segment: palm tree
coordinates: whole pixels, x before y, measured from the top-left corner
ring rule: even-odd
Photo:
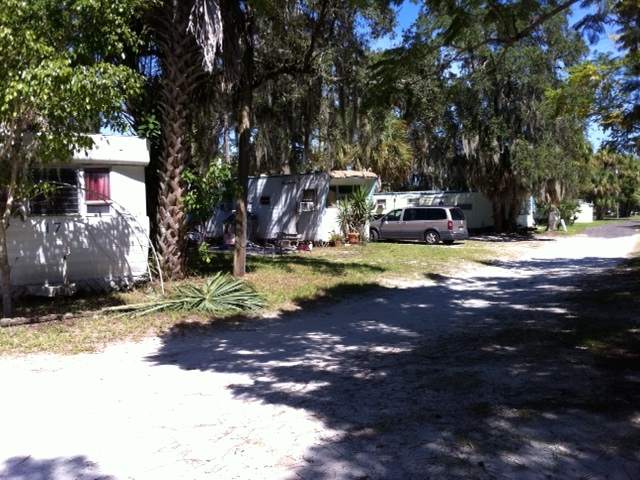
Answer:
[[[231,0],[164,0],[153,13],[148,24],[153,32],[158,57],[162,72],[161,85],[161,145],[157,168],[158,192],[156,220],[157,224],[156,244],[165,272],[172,278],[182,278],[185,272],[185,235],[187,219],[182,203],[185,186],[181,173],[191,160],[192,146],[189,138],[191,115],[194,105],[194,95],[206,78],[206,71],[213,72],[215,59],[224,44],[227,61],[223,61],[227,81],[233,81],[237,63],[233,58],[237,53],[234,40],[238,38],[233,15],[239,12],[238,2]],[[231,26],[225,30],[223,35],[223,25]]]
[[[161,145],[157,168],[158,192],[156,220],[157,224],[156,245],[166,274],[172,278],[180,278],[184,276],[185,268],[185,243],[186,217],[182,205],[182,197],[186,187],[180,173],[190,160],[191,148],[188,136],[189,128],[189,117],[192,95],[204,72],[200,66],[199,49],[194,37],[188,33],[190,15],[194,1],[165,0],[153,13],[153,19],[150,24],[154,33],[158,57],[162,71],[161,86]]]
[[[192,95],[201,82],[204,72],[221,72],[223,83],[234,98],[238,145],[238,180],[240,191],[236,198],[235,247],[233,273],[237,277],[245,274],[246,191],[251,163],[252,117],[252,101],[255,88],[286,75],[290,78],[310,74],[319,57],[317,50],[321,48],[330,50],[332,44],[326,40],[333,37],[337,30],[354,28],[357,11],[374,10],[390,13],[384,2],[366,1],[345,10],[341,2],[326,0],[305,2],[306,8],[288,0],[284,0],[276,5],[248,2],[241,0],[163,0],[156,18],[150,23],[157,36],[159,56],[163,71],[163,98],[162,151],[159,164],[158,249],[165,262],[165,270],[173,277],[181,277],[184,271],[184,232],[186,221],[181,202],[184,185],[180,174],[190,157],[191,147],[187,136]],[[259,64],[254,59],[259,46],[262,57]],[[343,25],[335,19],[346,15],[348,21]],[[257,31],[269,32],[258,42]],[[266,42],[272,42],[278,47],[268,48]],[[260,72],[256,73],[254,64],[260,66]],[[260,8],[260,16],[255,13],[254,8]],[[389,18],[381,14],[380,19]]]
[[[590,196],[590,200],[594,203],[596,216],[599,221],[603,219],[607,209],[612,207],[616,204],[617,197],[620,192],[618,177],[617,163],[621,160],[621,156],[615,152],[605,149],[601,149],[593,155],[592,160],[593,164],[592,177],[593,190]]]
[[[163,0],[149,18],[148,25],[153,33],[157,55],[162,72],[161,85],[161,145],[157,168],[158,194],[156,244],[166,273],[172,278],[182,278],[185,272],[185,234],[187,218],[182,203],[185,185],[181,172],[191,161],[190,125],[195,92],[202,85],[207,73],[220,73],[227,90],[239,100],[238,121],[240,141],[239,183],[248,177],[248,160],[250,95],[252,68],[251,36],[249,32],[252,23],[247,20],[251,9],[238,0]],[[246,220],[246,209],[243,195],[238,195],[236,235],[243,239]],[[234,265],[234,275],[241,276],[244,272],[244,255],[240,265]],[[240,241],[235,244],[241,249],[244,242]],[[217,58],[222,60],[218,69]]]

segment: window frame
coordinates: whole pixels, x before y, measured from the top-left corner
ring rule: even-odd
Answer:
[[[111,186],[111,169],[107,168],[93,167],[88,167],[83,169],[83,183],[84,201],[86,214],[91,216],[98,215],[108,215],[112,213]],[[95,188],[91,188],[93,182],[99,183],[104,181],[104,185],[99,185]]]

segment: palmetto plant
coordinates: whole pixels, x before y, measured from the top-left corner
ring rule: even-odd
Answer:
[[[263,300],[251,286],[241,280],[235,279],[226,274],[219,273],[215,276],[207,280],[202,285],[186,284],[177,287],[173,293],[163,300],[145,303],[112,307],[104,310],[108,312],[121,311],[125,316],[129,311],[133,317],[137,317],[162,311],[194,312],[208,314],[222,314],[230,312],[250,311],[258,311],[263,305]]]

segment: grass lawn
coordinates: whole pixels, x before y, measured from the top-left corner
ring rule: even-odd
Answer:
[[[481,266],[490,260],[516,254],[519,244],[528,249],[523,242],[490,242],[469,240],[453,246],[436,245],[408,242],[388,243],[384,242],[321,248],[278,255],[248,255],[246,281],[251,283],[265,300],[267,312],[282,312],[315,307],[322,304],[366,292],[389,280],[422,280]],[[71,353],[96,351],[113,342],[138,339],[165,331],[179,325],[188,325],[192,328],[201,328],[215,322],[242,321],[239,316],[213,317],[189,313],[160,313],[137,318],[102,313],[102,309],[109,306],[153,301],[161,298],[157,285],[146,285],[133,291],[84,297],[45,299],[24,298],[16,304],[16,316],[53,319],[49,322],[0,328],[0,355],[40,352]],[[609,275],[606,281],[596,282],[600,287],[597,293],[592,290],[588,301],[598,303],[593,307],[611,308],[614,304],[640,311],[639,283],[640,271],[640,251],[637,256]],[[211,254],[209,263],[192,264],[193,275],[187,281],[197,283],[218,272],[231,272],[232,253],[215,251]],[[554,232],[550,235],[576,234],[595,224],[569,226],[568,232]],[[165,288],[171,291],[171,283]]]
[[[431,246],[420,243],[370,243],[321,248],[278,255],[248,255],[245,280],[251,283],[265,300],[267,312],[289,311],[301,308],[312,308],[322,303],[358,294],[374,288],[382,281],[389,279],[421,280],[435,275],[451,273],[462,268],[471,268],[498,255],[500,245],[474,241],[468,241],[463,244],[448,246],[441,245]],[[72,353],[94,351],[112,342],[139,338],[164,331],[179,323],[190,322],[195,327],[213,322],[238,321],[238,316],[215,318],[189,313],[160,313],[137,318],[102,314],[102,308],[118,305],[152,301],[161,297],[157,285],[147,285],[130,292],[117,292],[96,296],[51,299],[25,298],[15,303],[15,316],[34,318],[47,318],[54,321],[0,328],[0,354],[21,354],[37,352]],[[232,252],[213,252],[209,263],[193,264],[193,274],[187,281],[197,283],[220,271],[231,272]],[[172,285],[168,284],[165,289],[170,292]]]

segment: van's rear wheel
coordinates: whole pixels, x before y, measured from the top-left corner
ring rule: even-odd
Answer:
[[[436,244],[440,241],[440,237],[438,233],[434,231],[427,231],[424,235],[424,240],[427,244],[431,245],[435,245]]]
[[[375,242],[379,240],[379,233],[375,230],[371,229],[373,230],[370,230],[369,235],[370,241]]]

